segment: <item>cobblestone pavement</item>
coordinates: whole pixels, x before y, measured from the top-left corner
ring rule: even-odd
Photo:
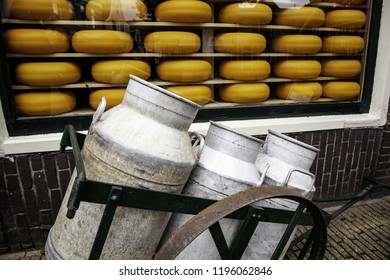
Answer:
[[[10,253],[2,254],[0,256],[0,261],[3,260],[44,260],[46,259],[44,254],[43,254],[41,250],[31,250],[27,251],[23,251]]]
[[[390,260],[390,195],[382,198],[364,201],[356,204],[331,221],[328,227],[328,237],[327,248],[323,259],[330,260]],[[300,248],[298,247],[287,254],[288,259],[296,259]],[[331,213],[338,208],[336,207],[324,209],[329,213]],[[300,228],[300,232],[305,229]]]
[[[353,206],[331,221],[328,228],[328,241],[327,248],[324,259],[329,260],[363,260],[367,259],[372,260],[390,260],[390,195],[382,198],[363,201]],[[46,259],[41,250],[27,251],[3,254],[0,255],[0,260],[44,260]],[[287,254],[287,259],[295,259],[299,252],[299,248],[291,251]],[[330,213],[337,209],[337,207],[324,209]]]

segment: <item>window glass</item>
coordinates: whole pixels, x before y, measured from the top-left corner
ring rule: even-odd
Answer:
[[[109,108],[120,103],[131,75],[142,78],[202,105],[195,121],[246,119],[297,116],[360,113],[367,112],[370,104],[382,1],[360,0],[344,0],[310,1],[306,0],[244,1],[204,1],[182,0],[178,1],[104,0],[79,1],[75,0],[5,0],[2,7],[1,82],[2,104],[10,135],[31,134],[46,132],[62,131],[64,125],[71,123],[81,130],[88,127],[93,113],[103,96],[107,98]]]

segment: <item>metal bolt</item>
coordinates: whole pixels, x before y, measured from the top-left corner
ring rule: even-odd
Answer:
[[[255,215],[257,214],[252,214],[252,218],[260,219],[261,217],[261,215],[259,214]]]
[[[119,199],[120,198],[116,195],[114,195],[111,197],[111,201],[113,202],[117,202]]]

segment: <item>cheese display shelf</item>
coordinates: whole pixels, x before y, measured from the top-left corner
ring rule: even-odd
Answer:
[[[127,83],[122,77],[131,74],[139,76],[161,87],[175,89],[175,93],[186,97],[186,85],[191,92],[188,98],[196,98],[189,87],[206,86],[210,91],[209,102],[203,102],[197,121],[204,121],[219,116],[230,118],[269,117],[267,110],[274,111],[272,106],[277,106],[277,112],[283,112],[282,106],[293,107],[292,111],[299,113],[299,106],[304,109],[311,105],[316,112],[321,104],[324,115],[338,103],[356,109],[368,93],[364,93],[366,65],[371,24],[371,14],[374,4],[370,1],[313,1],[304,7],[286,6],[286,1],[136,1],[129,2],[144,3],[147,13],[143,19],[131,20],[118,19],[112,11],[108,20],[90,19],[92,13],[96,17],[100,14],[88,7],[88,1],[66,1],[74,8],[74,15],[71,19],[55,18],[27,19],[15,12],[3,10],[2,29],[9,84],[7,88],[12,91],[9,103],[15,107],[13,115],[16,119],[74,116],[92,116],[94,109],[88,96],[97,90],[122,89],[124,94]],[[70,92],[76,97],[76,104],[70,111],[53,114],[30,113],[20,108],[29,97],[11,100],[19,94],[46,92]],[[171,5],[192,5],[207,5],[211,10],[202,10],[203,22],[194,14],[177,22],[163,21],[178,18],[177,14],[171,14]],[[35,68],[40,62],[44,68],[57,69],[59,76],[75,76],[74,80],[60,81],[55,77],[45,83],[33,69],[29,70],[29,62]],[[97,80],[92,72],[94,65],[104,61],[118,64],[110,70],[100,70],[99,75],[106,76],[104,82]],[[52,42],[41,45],[32,39],[31,32],[37,32],[35,36],[58,36],[55,42],[65,41],[58,46],[52,46]],[[140,71],[137,67],[123,64],[138,61],[147,65],[148,69]],[[62,67],[53,63],[73,63],[79,70],[51,67]],[[245,14],[247,10],[255,7],[257,13]],[[246,117],[244,108],[251,108],[252,113]],[[109,0],[90,0],[109,5]],[[329,94],[321,94],[325,85]],[[302,14],[287,14],[299,10]],[[234,96],[226,99],[226,92]],[[39,32],[57,32],[49,35]],[[111,74],[115,76],[111,80],[106,77]],[[331,62],[341,62],[337,67]],[[23,66],[25,71],[16,71]],[[347,94],[336,91],[347,90]],[[323,72],[325,63],[328,70]],[[111,0],[121,4],[120,0]],[[346,71],[352,67],[355,71]],[[288,61],[289,65],[281,63]]]

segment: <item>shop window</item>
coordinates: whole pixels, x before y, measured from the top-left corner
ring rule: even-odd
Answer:
[[[2,104],[9,135],[24,135],[62,131],[65,124],[73,124],[78,129],[87,129],[101,96],[106,96],[110,107],[120,103],[131,73],[203,105],[195,121],[227,120],[362,113],[367,112],[370,105],[382,5],[382,1],[367,0],[289,1],[187,1],[93,0],[87,1],[59,0],[36,1],[30,0],[4,0],[2,6],[0,91]]]

